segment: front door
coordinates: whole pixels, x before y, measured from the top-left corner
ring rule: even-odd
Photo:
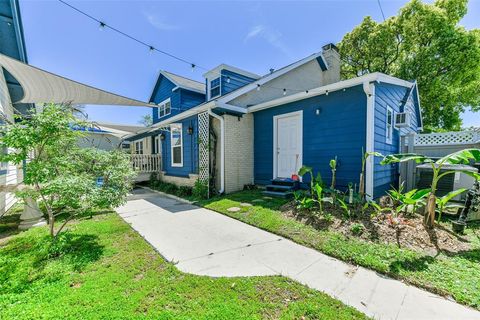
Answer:
[[[275,126],[275,145],[274,166],[276,170],[274,178],[290,178],[292,175],[297,173],[302,164],[302,113],[300,111],[277,116],[274,118]]]

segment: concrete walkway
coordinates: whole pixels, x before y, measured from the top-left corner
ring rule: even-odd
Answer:
[[[480,312],[468,308],[433,294],[405,284],[360,267],[353,266],[310,249],[283,238],[206,209],[197,207],[144,189],[136,189],[127,204],[117,210],[121,217],[146,239],[166,259],[175,263],[178,269],[187,273],[217,277],[284,275],[300,282],[310,287],[324,292],[376,319],[480,319]]]

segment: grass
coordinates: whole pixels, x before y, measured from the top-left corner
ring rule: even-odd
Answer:
[[[164,319],[364,319],[364,315],[325,294],[309,289],[284,277],[214,278],[186,274],[179,271],[170,263],[165,261],[145,241],[114,213],[95,215],[90,219],[74,221],[55,244],[49,240],[47,229],[43,227],[16,234],[12,232],[18,222],[18,216],[0,220],[0,258],[0,319]]]
[[[280,211],[280,207],[287,201],[283,199],[264,199],[259,190],[241,192],[198,202],[203,206],[260,228],[288,238],[298,243],[315,249],[329,255],[348,262],[354,263],[393,277],[404,280],[412,284],[446,296],[451,296],[458,302],[480,309],[480,226],[474,226],[466,231],[473,242],[472,250],[449,255],[443,254],[434,257],[415,251],[401,248],[392,244],[377,243],[364,241],[354,237],[348,237],[327,229],[318,229],[291,218],[285,217]],[[241,211],[235,212],[230,212],[226,209],[234,207],[241,207]],[[254,205],[250,207],[243,207],[239,205],[243,201]],[[254,199],[263,199],[263,202],[253,202]]]

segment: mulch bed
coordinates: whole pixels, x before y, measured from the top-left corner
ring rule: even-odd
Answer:
[[[456,234],[442,225],[436,225],[435,229],[427,229],[423,224],[423,216],[419,214],[409,214],[408,216],[400,217],[396,220],[398,223],[392,225],[392,215],[385,213],[375,215],[371,209],[367,209],[364,213],[358,212],[351,218],[344,218],[342,209],[328,204],[324,204],[324,212],[331,215],[330,219],[326,219],[324,215],[318,215],[314,218],[307,212],[297,209],[294,202],[290,202],[280,208],[283,215],[288,218],[297,220],[310,225],[319,230],[328,230],[341,233],[347,237],[353,237],[373,242],[394,244],[402,248],[412,249],[418,251],[434,256],[440,252],[449,253],[455,253],[471,249],[471,245],[468,237]],[[352,226],[362,224],[361,232],[352,232]]]

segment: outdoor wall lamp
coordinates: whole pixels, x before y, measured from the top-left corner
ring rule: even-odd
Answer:
[[[317,116],[320,115],[321,111],[322,111],[321,108],[317,108],[315,111],[315,113]]]
[[[161,133],[160,136],[160,140],[162,140],[162,141],[166,139],[164,138],[166,138],[164,133]]]
[[[193,133],[193,127],[190,125],[187,130],[187,133],[190,135],[194,134]]]

